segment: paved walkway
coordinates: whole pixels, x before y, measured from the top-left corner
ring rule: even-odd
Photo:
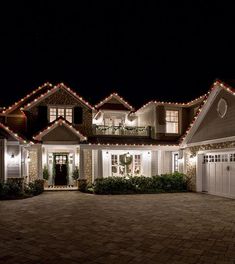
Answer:
[[[216,263],[220,264],[235,263],[235,200],[231,200],[207,195],[189,193],[181,194],[103,196],[96,196],[88,194],[83,194],[75,192],[48,192],[34,198],[12,201],[0,201],[0,263],[38,263],[70,263],[134,263]]]

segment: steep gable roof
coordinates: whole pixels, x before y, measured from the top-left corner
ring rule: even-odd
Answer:
[[[26,96],[22,98],[18,101],[16,102],[12,105],[5,109],[3,109],[2,114],[7,114],[11,113],[15,110],[20,108],[26,104],[32,101],[37,97],[38,97],[46,91],[48,91],[52,88],[52,84],[48,82],[47,82],[37,88],[30,93],[26,95]]]
[[[26,139],[25,139],[21,136],[20,136],[11,129],[3,124],[1,122],[0,124],[0,128],[4,130],[8,134],[15,139],[21,143],[27,143]]]
[[[185,133],[181,138],[180,145],[181,147],[185,147],[190,140],[196,132],[198,128],[202,122],[204,118],[210,109],[211,106],[213,102],[221,90],[224,90],[229,93],[235,96],[235,90],[231,87],[220,80],[216,80],[213,84],[211,88],[208,92],[196,114],[188,128]]]
[[[134,109],[131,105],[120,96],[116,93],[113,93],[111,94],[103,100],[98,103],[95,107],[98,109],[122,110],[124,110],[133,111]],[[120,107],[121,106],[123,107]]]
[[[56,128],[63,125],[64,126],[71,131],[80,138],[81,141],[85,141],[88,139],[80,133],[78,129],[77,129],[72,125],[65,119],[62,117],[58,117],[57,119],[50,123],[48,127],[45,128],[36,135],[34,136],[33,137],[34,140],[41,141],[44,136]]]
[[[66,91],[78,100],[82,102],[85,106],[91,109],[94,109],[94,107],[92,106],[87,102],[80,96],[74,91],[69,87],[68,87],[63,83],[59,83],[50,90],[49,90],[45,93],[41,94],[40,96],[36,98],[32,101],[26,104],[22,109],[23,110],[27,110],[34,106],[35,105],[39,103],[44,99],[51,95],[60,89],[64,89]]]

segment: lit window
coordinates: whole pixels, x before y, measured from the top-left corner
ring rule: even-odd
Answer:
[[[131,156],[132,161],[131,163],[125,166],[121,163],[121,159],[124,154],[120,155],[112,154],[111,157],[111,175],[114,176],[134,175],[141,175],[141,156],[140,154],[136,155],[129,155],[130,158]]]
[[[166,133],[173,133],[177,134],[179,129],[178,130],[179,124],[179,115],[178,111],[166,110]]]
[[[177,153],[173,153],[173,172],[178,172],[179,170],[179,159],[178,161],[179,157],[179,154]]]
[[[134,175],[140,175],[141,171],[141,155],[134,155]]]
[[[73,109],[71,108],[64,108],[58,107],[60,108],[52,107],[49,109],[50,121],[51,122],[52,122],[59,117],[61,117],[65,118],[68,122],[72,123],[73,119]]]
[[[67,108],[66,111],[66,120],[70,122],[71,124],[72,122],[72,109]]]
[[[57,111],[56,110],[58,109],[54,108],[50,108],[50,122],[53,122],[57,117]]]
[[[65,109],[63,108],[58,108],[58,117],[61,117],[59,116],[64,117],[65,117]]]

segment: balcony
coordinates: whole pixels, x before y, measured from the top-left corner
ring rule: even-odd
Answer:
[[[97,135],[117,136],[127,136],[146,137],[150,137],[151,127],[136,127],[124,126],[126,127],[120,126],[110,126],[98,125],[94,125],[94,134]]]

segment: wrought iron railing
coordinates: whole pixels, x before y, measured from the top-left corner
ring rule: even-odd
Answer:
[[[144,136],[146,137],[150,135],[150,127],[139,127],[121,126],[112,126],[96,125],[94,128],[95,131],[94,131],[96,135],[104,135],[123,136]]]

